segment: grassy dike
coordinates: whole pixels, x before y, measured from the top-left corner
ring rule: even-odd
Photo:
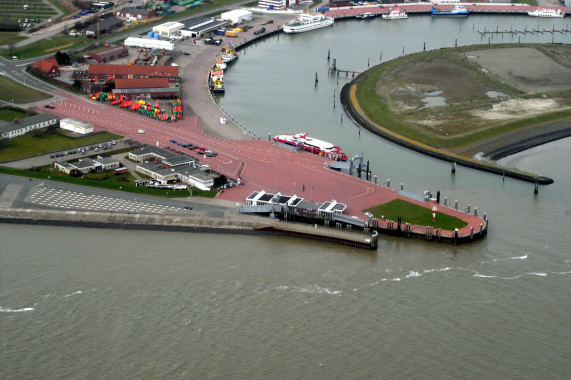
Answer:
[[[343,87],[340,96],[343,106],[355,121],[368,130],[392,142],[424,154],[450,162],[455,162],[461,165],[534,183],[545,184],[553,183],[552,179],[544,176],[471,159],[463,156],[458,155],[436,147],[443,147],[460,146],[509,131],[546,121],[559,119],[568,116],[568,111],[553,113],[510,123],[504,125],[484,134],[476,133],[462,136],[455,140],[420,132],[416,129],[411,128],[392,113],[389,108],[376,92],[376,87],[384,72],[398,65],[403,64],[410,60],[428,59],[438,54],[443,54],[439,51],[431,51],[401,58],[381,64],[368,70],[357,77]],[[478,50],[483,47],[477,46]],[[453,49],[459,51],[458,47]]]

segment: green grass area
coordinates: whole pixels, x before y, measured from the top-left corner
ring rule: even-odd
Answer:
[[[32,132],[22,136],[11,139],[9,145],[0,150],[0,162],[6,162],[46,153],[64,151],[106,141],[114,140],[122,138],[122,136],[106,132],[98,133],[81,137],[75,138],[67,136],[59,129],[56,134],[39,137],[34,137]]]
[[[16,107],[2,107],[4,108],[0,108],[0,120],[11,122],[16,118],[20,119],[29,116],[31,116],[36,113],[34,113],[30,114],[24,110]]]
[[[21,41],[27,39],[27,37],[21,36],[16,32],[3,32],[1,33],[0,34],[0,45],[7,45]]]
[[[92,41],[86,38],[80,37],[75,37],[64,35],[54,35],[54,36],[20,47],[12,49],[11,54],[8,48],[0,50],[0,55],[10,60],[12,56],[18,56],[19,59],[27,59],[47,55],[55,55],[58,51],[62,51],[75,48],[92,43]]]
[[[24,86],[20,83],[13,80],[5,76],[0,76],[0,99],[8,102],[12,102],[18,104],[22,104],[39,101],[51,98],[52,96],[37,90]]]
[[[432,221],[432,210],[400,199],[396,199],[387,203],[369,208],[363,211],[372,213],[374,217],[379,219],[383,217],[388,220],[397,221],[400,216],[402,223],[409,223],[413,225],[424,226],[431,226],[435,228],[439,228],[452,231],[456,228],[461,228],[467,225],[467,223],[458,218],[447,215],[440,212],[436,212],[436,220]]]
[[[49,166],[43,167],[36,170],[27,170],[17,169],[0,166],[0,173],[27,177],[37,179],[51,180],[55,181],[95,187],[121,191],[132,193],[149,195],[170,198],[189,197],[189,191],[185,190],[175,190],[149,189],[143,186],[136,186],[134,177],[129,174],[114,175],[112,171],[86,175],[85,178],[77,177],[72,177]],[[213,198],[217,193],[217,191],[204,191],[192,188],[192,192],[193,196]]]

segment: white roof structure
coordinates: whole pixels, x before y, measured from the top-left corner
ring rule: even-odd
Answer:
[[[170,22],[164,23],[153,27],[153,31],[161,34],[161,35],[170,37],[170,35],[183,28],[184,24],[177,22],[172,21]]]
[[[222,13],[220,17],[222,20],[226,20],[231,22],[234,23],[238,23],[252,20],[252,12],[247,10],[241,9],[237,9],[235,10],[234,10]]]
[[[134,47],[141,47],[146,48],[157,49],[174,50],[174,43],[170,42],[170,41],[147,38],[128,37],[124,42],[125,46]]]

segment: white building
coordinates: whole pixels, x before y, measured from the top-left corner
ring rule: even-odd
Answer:
[[[84,174],[91,172],[96,172],[105,171],[113,169],[119,168],[120,162],[114,159],[107,157],[98,156],[98,157],[94,159],[88,158],[82,158],[77,161],[73,162],[69,162],[63,161],[54,163],[54,166],[59,170],[67,174],[69,174],[75,170]]]
[[[71,118],[65,118],[60,120],[60,128],[71,131],[75,133],[82,134],[87,134],[93,132],[93,125],[89,123],[78,120]]]
[[[52,125],[56,125],[60,118],[50,113],[43,113],[22,119],[16,119],[11,122],[7,122],[0,120],[0,138],[11,138],[23,135],[35,129],[45,128]]]
[[[174,50],[175,44],[169,41],[150,38],[129,37],[125,40],[124,45],[130,47],[138,47],[154,49],[163,49],[171,51]]]
[[[252,20],[252,12],[242,9],[238,9],[234,10],[222,13],[220,17],[223,21],[224,20],[228,21],[234,24],[238,24]]]
[[[163,37],[166,38],[171,38],[173,35],[184,27],[184,24],[177,22],[166,22],[168,23],[161,24],[154,27],[153,28],[153,32],[158,33]]]
[[[258,7],[266,9],[283,10],[284,10],[290,7],[290,5],[295,5],[299,3],[299,1],[295,0],[259,0],[258,5]]]

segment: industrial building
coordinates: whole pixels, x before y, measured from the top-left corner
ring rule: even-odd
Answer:
[[[92,59],[99,63],[107,63],[116,59],[128,56],[130,51],[124,46],[112,46],[107,48],[90,53],[84,55],[84,58]]]
[[[140,78],[136,79],[115,79],[115,87],[111,92],[117,97],[122,96],[127,99],[176,99],[180,98],[180,87],[170,86],[167,78]]]
[[[123,26],[125,22],[118,17],[112,16],[103,20],[98,18],[96,23],[91,25],[86,28],[85,33],[86,37],[96,38],[101,35],[111,33],[115,30]]]
[[[290,7],[290,6],[297,5],[299,4],[299,0],[259,0],[258,5],[258,7],[268,9],[280,10],[284,10]]]
[[[93,132],[93,124],[85,122],[72,118],[64,118],[60,120],[60,128],[71,131],[75,133],[82,134],[87,134]]]
[[[161,24],[154,27],[153,28],[153,32],[156,33],[160,34],[163,38],[171,38],[173,35],[184,27],[184,24],[177,22],[166,22],[168,23]]]
[[[238,9],[226,12],[225,12],[220,15],[221,20],[229,21],[230,23],[234,24],[238,24],[253,20],[252,19],[252,12],[242,9]]]
[[[88,76],[90,80],[95,81],[102,79],[106,81],[114,79],[159,78],[167,78],[170,83],[179,83],[178,66],[154,66],[124,65],[96,64],[90,64],[88,70]]]
[[[207,34],[217,29],[225,27],[229,23],[224,20],[217,20],[211,17],[201,17],[189,21],[185,23],[183,28],[179,31],[183,36],[193,38],[202,36]]]
[[[59,121],[59,117],[49,113],[40,114],[21,119],[15,119],[11,122],[0,120],[0,138],[11,138],[23,135],[33,130],[37,129],[46,128],[52,125],[56,125]]]
[[[145,9],[141,9],[133,7],[126,7],[117,12],[117,16],[125,18],[132,20],[139,19],[137,20],[147,19],[157,16],[154,10]]]
[[[129,37],[125,40],[124,45],[130,47],[137,47],[153,49],[162,49],[170,51],[174,50],[175,46],[173,42],[168,41],[154,38],[145,38],[133,37]]]

